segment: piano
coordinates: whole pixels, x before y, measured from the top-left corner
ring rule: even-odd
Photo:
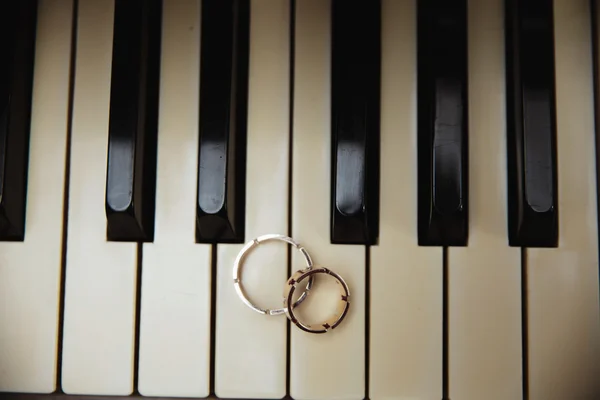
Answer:
[[[598,5],[587,0],[27,0],[2,3],[2,105],[0,119],[0,399],[33,400],[180,398],[243,399],[596,400],[600,398],[600,333],[597,135],[600,121]],[[231,269],[245,244],[267,234],[290,236],[310,254],[315,267],[330,268],[348,283],[350,309],[340,325],[319,335],[302,331],[285,315],[264,315],[251,310],[239,299]],[[305,267],[301,251],[275,240],[255,247],[245,260],[241,280],[250,299],[261,307],[283,308],[284,284],[294,272]],[[307,299],[293,309],[300,319],[314,325],[331,315],[338,300],[335,279],[316,275]]]

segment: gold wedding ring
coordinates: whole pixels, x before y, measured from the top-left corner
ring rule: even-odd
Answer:
[[[284,291],[284,307],[286,314],[290,321],[302,330],[306,332],[319,334],[328,332],[336,328],[343,320],[348,312],[350,304],[350,294],[348,286],[341,276],[327,268],[313,268],[296,271],[287,281]],[[323,322],[315,325],[309,325],[298,320],[293,310],[298,306],[294,303],[291,308],[287,306],[292,302],[293,296],[299,284],[306,279],[312,280],[315,274],[326,274],[335,278],[337,284],[340,292],[340,296],[338,300],[338,305],[335,313],[330,318]]]

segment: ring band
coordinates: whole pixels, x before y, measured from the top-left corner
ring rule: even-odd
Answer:
[[[284,307],[287,317],[297,326],[302,330],[311,333],[325,333],[336,328],[342,321],[345,317],[348,311],[350,303],[350,296],[349,289],[345,281],[336,273],[326,268],[320,268],[312,269],[297,270],[287,281],[284,291]],[[291,307],[286,306],[291,303],[298,284],[307,278],[312,282],[314,275],[320,273],[330,275],[336,279],[336,283],[340,285],[340,299],[338,305],[336,314],[326,321],[318,325],[318,328],[301,322],[296,317],[293,310],[297,304],[295,304]]]
[[[313,267],[313,263],[311,258],[307,251],[291,238],[283,235],[275,234],[266,234],[258,237],[247,243],[242,249],[236,258],[233,268],[233,279],[235,288],[238,295],[241,299],[243,303],[253,310],[261,314],[276,315],[282,314],[286,312],[286,308],[272,309],[263,309],[257,306],[250,301],[243,288],[240,273],[244,258],[250,250],[265,242],[276,240],[285,242],[293,246],[300,251],[305,260],[306,266],[305,270],[310,271]],[[308,282],[304,291],[298,300],[294,303],[294,307],[303,302],[312,287],[313,281],[313,277],[311,277]]]

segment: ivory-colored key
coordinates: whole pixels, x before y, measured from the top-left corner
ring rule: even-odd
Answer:
[[[504,70],[504,33],[503,2],[499,0],[484,0],[468,3],[469,133],[470,224],[468,247],[448,247],[448,379],[449,398],[469,400],[482,399],[520,399],[522,394],[521,319],[521,248],[508,246],[507,216],[505,83]]]
[[[529,400],[600,399],[600,307],[599,296],[596,169],[593,82],[590,15],[589,0],[558,0],[554,2],[556,78],[556,88],[559,240],[558,249],[528,249],[526,254],[527,272],[528,362]]]
[[[139,392],[146,396],[204,397],[209,394],[210,387],[211,254],[210,245],[195,243],[195,212],[198,165],[198,142],[200,31],[200,0],[170,0],[163,3],[162,38],[158,136],[155,232],[154,243],[143,243],[139,359]]]
[[[62,367],[62,390],[69,394],[127,395],[133,392],[137,266],[136,243],[107,242],[106,235],[105,197],[110,84],[111,72],[114,5],[113,0],[91,0],[78,2],[77,37],[71,143],[65,296]]]
[[[347,316],[336,328],[324,334],[313,334],[302,331],[292,324],[290,356],[290,395],[295,399],[361,399],[365,397],[365,338],[366,266],[365,245],[335,245],[330,243],[331,143],[330,89],[331,79],[330,1],[316,0],[300,0],[296,2],[295,23],[293,146],[292,191],[292,236],[309,250],[316,267],[326,267],[339,274],[350,287],[350,306]],[[316,274],[313,291],[295,311],[298,319],[315,325],[326,320],[335,313],[340,294],[332,277]],[[295,251],[292,255],[292,272],[303,266],[302,256]]]
[[[443,308],[442,249],[434,247],[419,247],[417,241],[417,146],[416,123],[416,7],[413,1],[382,0],[381,156],[380,235],[379,244],[370,248],[370,324],[369,395],[371,399],[440,399],[442,395],[443,338],[442,314]]]
[[[25,392],[52,393],[56,388],[58,334],[62,246],[64,183],[67,141],[71,44],[73,2],[69,0],[42,0],[38,2],[36,42],[32,104],[25,237],[24,242],[0,242],[0,392]]]
[[[247,157],[246,172],[245,240],[249,241],[265,234],[288,234],[289,119],[290,41],[290,11],[288,2],[275,0],[252,0],[250,11],[250,36]],[[287,350],[286,320],[284,315],[272,316],[262,315],[248,308],[236,294],[232,273],[235,259],[243,244],[219,244],[217,248],[217,276],[215,348],[215,392],[219,398],[280,398],[286,395],[286,370]],[[280,242],[268,242],[259,246],[248,255],[243,266],[242,280],[249,297],[262,308],[282,308],[283,284],[287,278],[287,244]]]

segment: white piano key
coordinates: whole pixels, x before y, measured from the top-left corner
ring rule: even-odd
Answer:
[[[331,144],[330,89],[331,47],[330,32],[331,26],[330,1],[316,0],[300,0],[296,2],[295,23],[295,43],[293,136],[292,199],[292,236],[310,252],[315,265],[329,268],[340,275],[350,287],[350,312],[336,329],[325,334],[313,334],[302,331],[292,324],[290,344],[290,395],[295,399],[361,399],[365,397],[365,327],[366,263],[365,245],[330,245]],[[340,293],[333,279],[319,274],[315,279],[314,290],[296,311],[297,317],[308,323],[318,323],[326,320],[335,312]],[[292,271],[303,268],[302,257],[296,250],[292,255]]]
[[[69,195],[62,374],[62,389],[69,394],[127,395],[133,392],[134,339],[136,303],[136,243],[106,242],[105,194],[107,151],[114,1],[106,0],[79,1],[78,12],[77,53],[72,124]]]
[[[162,44],[158,138],[155,236],[154,243],[143,243],[139,359],[139,392],[146,396],[204,397],[209,394],[211,290],[211,270],[210,245],[195,243],[195,209],[198,154],[199,59],[200,49],[200,0],[171,0],[163,4]]]
[[[60,295],[64,183],[67,141],[71,44],[73,2],[69,0],[40,0],[38,7],[31,124],[26,219],[26,233],[24,242],[0,242],[0,391],[50,393],[56,388],[59,301]]]
[[[416,86],[416,7],[413,1],[382,0],[381,160],[380,225],[380,240],[378,245],[371,247],[370,262],[370,324],[369,395],[371,399],[440,399],[442,395],[443,340],[442,333],[443,290],[442,273],[442,249],[434,247],[419,247],[417,241],[417,197],[415,193],[417,185]]]
[[[590,10],[588,0],[560,0],[554,2],[556,79],[556,87],[559,223],[559,243],[556,249],[527,249],[527,287],[529,400],[585,399],[600,399],[600,321],[597,223],[593,80],[592,74]]]
[[[469,1],[468,15],[469,61],[469,125],[470,227],[468,247],[448,247],[448,347],[449,359],[448,372],[449,399],[520,399],[522,394],[521,285],[521,249],[508,246],[507,216],[505,92],[504,67],[504,25],[502,0]]]
[[[249,241],[258,236],[269,233],[288,234],[289,110],[290,11],[288,2],[275,0],[252,0],[250,12],[250,38],[248,120],[245,240]],[[218,397],[249,398],[282,398],[286,393],[286,319],[284,315],[274,316],[261,315],[244,305],[235,292],[232,277],[233,262],[244,245],[217,245],[217,267],[215,375],[215,390]],[[287,246],[280,242],[267,242],[251,252],[243,266],[242,280],[250,298],[263,308],[282,308],[283,287],[288,277]]]

